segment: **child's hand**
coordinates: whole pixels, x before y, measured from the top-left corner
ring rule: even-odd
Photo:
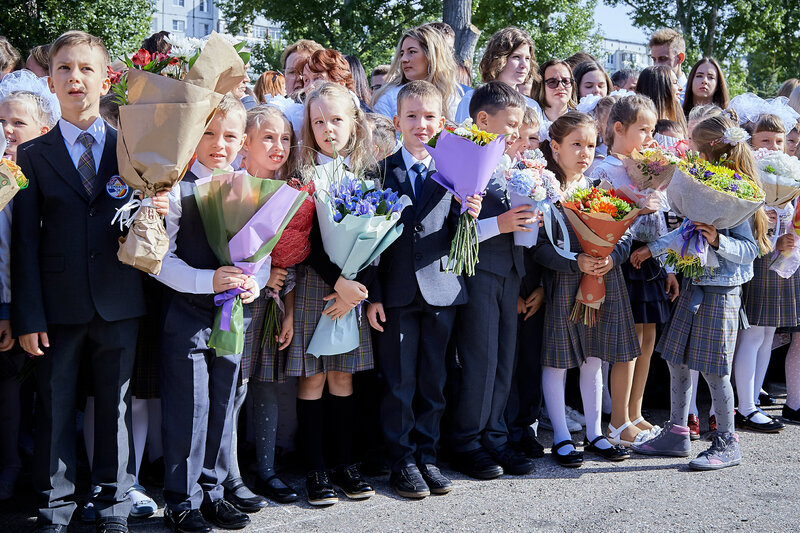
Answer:
[[[481,209],[482,203],[482,194],[478,194],[467,197],[466,202],[468,207],[468,211],[471,216],[476,219],[478,218]]]
[[[0,352],[7,351],[13,347],[14,343],[14,339],[12,335],[10,320],[5,319],[0,321]]]
[[[249,276],[245,282],[244,281],[243,287],[247,292],[241,294],[240,296],[243,304],[248,304],[254,301],[260,294],[260,290],[256,281],[253,276]]]
[[[666,281],[666,292],[669,297],[669,299],[672,303],[679,296],[680,288],[676,276],[672,273],[668,273]]]
[[[279,350],[284,350],[291,344],[293,337],[293,323],[294,325],[293,317],[293,313],[289,313],[287,312],[283,318],[280,331],[276,338]]]
[[[794,233],[788,233],[783,235],[777,239],[776,245],[775,249],[779,251],[784,251],[789,252],[793,250],[796,246],[797,238]]]
[[[614,266],[613,260],[610,256],[603,259],[598,259],[598,265],[595,275],[602,276],[609,272]]]
[[[693,222],[697,230],[701,231],[706,240],[712,248],[719,248],[719,235],[716,228],[712,225],[707,224],[695,223]]]
[[[334,300],[333,304],[322,311],[322,314],[328,316],[330,319],[335,320],[342,318],[356,306],[354,305],[349,305],[344,300],[336,291],[323,298],[324,301],[329,301]]]
[[[247,281],[248,276],[242,273],[241,269],[231,266],[222,266],[215,271],[212,283],[214,293],[219,293],[242,286]]]
[[[270,272],[270,276],[266,286],[276,291],[280,291],[284,287],[285,280],[288,274],[288,271],[284,269],[276,267],[271,267]]]
[[[162,216],[167,216],[169,212],[169,206],[168,191],[161,191],[155,195],[152,199],[152,203],[158,214]]]
[[[335,284],[334,289],[338,296],[337,300],[342,300],[352,308],[368,297],[368,292],[366,287],[362,284],[353,280],[348,280],[342,277],[340,277]]]
[[[525,300],[520,296],[518,296],[517,305],[517,314],[521,314],[525,312],[526,311],[526,307]]]
[[[367,317],[371,327],[377,331],[384,332],[384,327],[380,324],[386,322],[385,312],[382,303],[378,302],[379,303],[370,303],[367,307]]]
[[[525,304],[527,308],[527,311],[524,317],[524,321],[528,319],[539,311],[544,302],[544,287],[539,287],[530,294],[525,301]]]
[[[580,271],[586,274],[597,276],[601,276],[612,268],[608,265],[610,261],[608,258],[595,258],[584,253],[580,253],[577,258],[578,266]]]
[[[533,230],[525,226],[529,224],[536,222],[536,217],[535,212],[529,210],[531,206],[525,205],[520,205],[509,210],[497,217],[497,222],[500,233],[509,233],[515,231],[529,232]]]
[[[50,347],[48,335],[46,332],[41,332],[37,333],[32,333],[19,336],[20,345],[25,352],[33,356],[41,356],[45,354],[40,347],[40,343],[43,348],[48,348]]]
[[[639,269],[644,261],[652,257],[652,253],[648,246],[643,246],[631,253],[630,260],[631,265],[635,268]]]

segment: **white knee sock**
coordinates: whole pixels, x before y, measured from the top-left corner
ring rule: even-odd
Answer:
[[[757,356],[755,370],[754,393],[754,403],[758,406],[758,398],[764,384],[765,377],[769,366],[772,350],[773,339],[777,328],[773,327],[765,327],[765,334],[764,339],[758,351]]]
[[[137,481],[148,433],[148,417],[147,401],[131,397],[132,413],[132,431],[135,460],[135,476]]]
[[[571,440],[571,436],[567,426],[565,407],[565,390],[566,370],[543,366],[542,371],[542,384],[543,394],[547,407],[548,413],[554,432],[554,445],[565,440]],[[568,445],[560,449],[557,453],[565,455],[575,448]]]
[[[752,326],[750,328],[739,332],[739,340],[734,359],[734,373],[738,397],[738,412],[746,417],[756,410],[754,399],[756,361],[758,352],[764,341],[766,333],[766,327]],[[752,421],[759,423],[769,422],[768,418],[760,412],[753,416]]]
[[[800,333],[793,333],[792,337],[792,341],[787,354],[785,362],[785,369],[787,392],[786,405],[793,409],[800,409]]]
[[[586,434],[587,438],[590,442],[597,437],[602,435],[601,424],[601,411],[603,390],[602,371],[602,361],[598,358],[590,356],[580,368],[580,388],[586,423]],[[608,448],[612,445],[606,440],[601,440],[595,445],[599,448]]]

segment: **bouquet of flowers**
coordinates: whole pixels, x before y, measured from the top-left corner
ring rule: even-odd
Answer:
[[[266,264],[269,269],[269,255],[280,238],[282,233],[308,194],[288,186],[284,181],[255,178],[243,171],[231,172],[217,171],[212,177],[196,181],[195,198],[210,247],[222,264],[236,266],[248,275],[254,275]],[[215,304],[219,307],[208,345],[216,350],[218,355],[228,355],[241,353],[244,346],[244,334],[243,311],[240,295],[245,289],[237,288],[215,295]]]
[[[131,227],[127,237],[120,240],[118,256],[121,262],[153,274],[160,272],[162,258],[166,253],[169,245],[163,221],[152,206],[150,198],[158,192],[172,188],[184,175],[200,139],[222,97],[240,83],[245,74],[243,61],[236,49],[218,34],[212,33],[203,49],[191,63],[190,68],[177,79],[145,70],[131,69],[125,75],[127,104],[119,107],[119,130],[117,148],[120,178],[135,191],[131,201],[120,209],[112,224],[120,217],[120,223]],[[169,60],[156,58],[157,66]]]
[[[650,189],[661,190],[667,186],[674,173],[676,166],[680,160],[675,151],[657,146],[650,148],[646,148],[642,150],[634,150],[630,157],[623,158],[622,162],[630,179],[640,192]]]
[[[737,226],[752,216],[764,203],[765,194],[750,177],[739,173],[723,165],[725,161],[714,163],[703,160],[696,154],[689,154],[686,160],[680,162],[666,191],[671,207],[676,214],[685,218],[668,250],[666,263],[693,278],[699,276],[705,267],[713,268],[719,263],[701,233],[692,222],[712,225],[719,230]]]
[[[406,195],[400,197],[390,189],[382,189],[372,182],[358,178],[350,172],[346,172],[341,157],[326,164],[315,167],[315,200],[317,217],[325,251],[331,261],[340,267],[342,277],[351,280],[355,278],[356,274],[370,264],[401,235],[403,226],[399,222],[402,210],[412,202]],[[341,318],[334,320],[323,314],[305,351],[316,357],[346,353],[358,347],[360,337],[355,309]]]
[[[611,254],[616,244],[634,221],[640,210],[632,201],[614,190],[606,190],[594,187],[590,189],[577,189],[563,205],[566,214],[576,234],[584,253],[597,258],[606,258]],[[605,299],[605,287],[603,277],[584,274],[581,280],[571,318],[576,324],[581,322],[590,327],[596,323],[596,314]]]
[[[17,164],[9,159],[0,157],[0,212],[9,203],[19,190],[24,189],[28,187],[28,181]]]
[[[555,176],[552,172],[546,169],[546,164],[540,151],[525,151],[522,158],[510,169],[506,171],[507,187],[512,208],[521,205],[529,205],[534,212],[538,211],[542,213],[544,227],[551,242],[560,254],[567,253],[569,258],[574,258],[574,254],[569,252],[570,246],[568,234],[564,221],[559,210],[553,208],[553,204],[561,200],[559,185]],[[531,232],[514,232],[514,243],[529,248],[537,243],[539,225],[537,221],[527,225]],[[555,218],[562,229],[562,233],[565,237],[563,250],[553,242],[552,231],[552,218]]]
[[[455,128],[447,128],[430,140],[426,148],[435,161],[436,171],[431,177],[461,201],[461,214],[454,239],[451,244],[446,271],[460,275],[465,272],[468,277],[475,274],[475,265],[478,261],[478,247],[477,224],[474,218],[469,214],[466,200],[468,196],[482,193],[486,188],[504,152],[504,137],[484,132],[467,119],[463,124]]]

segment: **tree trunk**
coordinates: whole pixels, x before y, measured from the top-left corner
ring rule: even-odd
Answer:
[[[443,0],[443,21],[449,24],[453,29],[455,33],[455,58],[462,64],[466,61],[472,61],[476,45],[481,32],[474,26],[471,23],[472,0]]]

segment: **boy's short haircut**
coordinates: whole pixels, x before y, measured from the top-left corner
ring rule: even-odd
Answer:
[[[526,106],[524,111],[522,125],[528,127],[540,127],[540,122],[538,114],[537,114],[532,107]]]
[[[391,65],[386,64],[382,64],[377,66],[373,69],[371,73],[371,77],[374,76],[378,76],[382,75],[384,76],[389,72],[390,66]]]
[[[217,113],[226,118],[236,118],[240,119],[241,125],[241,134],[244,134],[246,130],[247,120],[247,112],[242,102],[231,93],[227,93],[222,99],[217,108]]]
[[[514,88],[504,82],[494,80],[485,84],[474,91],[471,98],[469,108],[469,115],[474,121],[480,111],[484,111],[490,115],[494,115],[501,110],[509,108],[518,108],[522,110],[526,109],[526,103],[522,95]]]
[[[45,70],[49,72],[49,64],[50,60],[49,51],[51,45],[47,44],[43,45],[39,45],[32,48],[29,52],[30,57],[41,67]]]
[[[657,134],[666,135],[667,132],[673,132],[677,133],[681,132],[681,126],[677,122],[667,119],[658,119],[654,127],[654,133]]]
[[[631,69],[627,68],[618,70],[610,76],[612,83],[615,87],[622,87],[626,84],[629,79],[634,78],[638,78],[638,71]]]
[[[391,154],[394,150],[397,141],[395,129],[392,121],[383,115],[376,113],[366,113],[365,118],[366,122],[371,130],[373,142],[379,149],[382,154]]]
[[[70,46],[86,45],[100,50],[102,59],[104,63],[102,66],[103,69],[101,74],[105,77],[107,68],[110,64],[110,57],[106,47],[102,39],[85,32],[77,30],[70,30],[61,35],[50,45],[49,54],[49,60],[51,69],[53,59],[60,50],[65,47]]]
[[[668,44],[671,51],[677,53],[685,53],[686,49],[685,41],[682,35],[672,28],[662,28],[653,33],[649,42],[649,47],[658,46]]]
[[[415,80],[404,85],[399,92],[397,98],[397,113],[400,114],[402,102],[406,99],[414,97],[421,98],[431,98],[437,100],[439,104],[439,113],[444,116],[444,106],[442,94],[432,83],[424,80]]]

